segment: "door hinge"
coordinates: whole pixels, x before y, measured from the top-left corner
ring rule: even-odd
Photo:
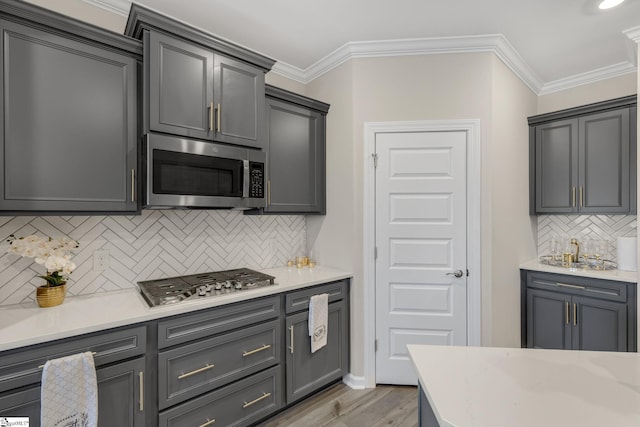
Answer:
[[[373,153],[372,156],[374,167],[375,168],[377,168],[378,162],[378,155],[377,153]]]
[[[374,342],[374,351],[377,352],[378,350],[378,342],[377,338]]]
[[[377,260],[378,255],[378,251],[377,247],[378,246],[374,247],[374,260]]]

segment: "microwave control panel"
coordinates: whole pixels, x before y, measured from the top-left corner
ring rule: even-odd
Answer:
[[[249,197],[254,198],[264,198],[264,164],[251,162],[250,165],[250,178]]]

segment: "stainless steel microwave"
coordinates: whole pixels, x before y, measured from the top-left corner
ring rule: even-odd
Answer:
[[[143,144],[145,161],[144,208],[224,208],[249,209],[266,206],[265,185],[265,171],[266,153],[259,150],[170,136],[146,134]]]

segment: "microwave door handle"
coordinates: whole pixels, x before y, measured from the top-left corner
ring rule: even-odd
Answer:
[[[249,161],[247,160],[243,160],[244,171],[243,178],[243,192],[242,197],[244,198],[248,198],[249,196],[250,176]]]

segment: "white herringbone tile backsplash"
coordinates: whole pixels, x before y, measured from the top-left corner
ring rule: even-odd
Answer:
[[[8,235],[24,236],[32,234],[55,237],[66,236],[81,242],[72,260],[78,265],[67,286],[69,296],[123,289],[134,288],[137,281],[242,267],[255,268],[268,268],[283,265],[296,252],[306,247],[306,221],[304,216],[245,216],[240,211],[220,210],[143,210],[141,216],[94,216],[0,217],[0,236],[5,243],[0,246],[0,305],[7,305],[35,300],[35,288],[45,282],[37,276],[45,273],[44,268],[29,259],[6,254]],[[107,249],[110,254],[110,268],[98,274],[93,270],[93,252],[99,249]]]
[[[616,263],[617,237],[637,237],[637,219],[635,215],[539,215],[538,220],[538,256],[549,254],[550,250],[550,241],[553,235],[565,238],[577,238],[578,240],[591,239],[606,240],[609,244],[608,258]]]

